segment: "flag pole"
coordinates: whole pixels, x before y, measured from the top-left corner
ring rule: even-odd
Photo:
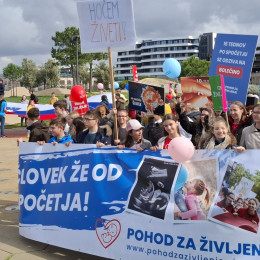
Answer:
[[[114,80],[113,65],[112,60],[112,56],[111,47],[108,47],[109,64],[110,77],[110,81],[112,94],[112,100],[113,108],[116,108],[115,97]],[[117,122],[117,118],[115,115],[114,120],[114,129],[115,137],[113,138],[118,139],[118,133]]]

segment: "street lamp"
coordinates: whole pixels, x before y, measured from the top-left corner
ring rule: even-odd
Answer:
[[[76,41],[76,84],[77,86],[79,81],[78,78],[79,80],[78,65],[78,41],[80,37],[79,35],[74,35],[76,36],[73,36],[71,40],[74,42]]]

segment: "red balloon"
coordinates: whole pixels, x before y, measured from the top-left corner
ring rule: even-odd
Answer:
[[[87,99],[86,93],[84,88],[80,85],[76,85],[72,87],[70,96],[70,100],[73,101],[81,102],[83,100]]]
[[[194,152],[194,146],[192,142],[188,138],[184,137],[176,137],[169,143],[168,150],[169,154],[173,160],[177,161],[178,162],[184,162],[188,160],[193,156]]]
[[[75,85],[71,90],[70,98],[72,106],[73,111],[74,111],[78,112],[80,116],[84,115],[89,109],[87,101],[87,96],[85,90],[82,86],[78,85]]]

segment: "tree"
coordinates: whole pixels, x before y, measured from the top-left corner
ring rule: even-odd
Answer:
[[[79,33],[79,29],[75,27],[66,27],[64,32],[56,32],[56,36],[51,38],[55,43],[55,47],[51,49],[52,57],[59,61],[60,65],[65,66],[69,66],[71,69],[73,77],[73,83],[75,86],[76,78],[76,52],[77,42],[78,42],[78,62],[79,66],[85,65],[88,62],[90,66],[89,71],[90,69],[90,90],[91,92],[92,71],[93,65],[93,61],[103,59],[107,59],[107,54],[101,53],[97,53],[83,54],[81,53]],[[76,36],[79,41],[74,41]]]
[[[22,77],[21,84],[25,86],[31,88],[35,85],[36,81],[37,72],[37,68],[35,64],[32,60],[27,60],[29,59],[24,58],[22,62]]]
[[[13,83],[20,78],[21,78],[22,74],[22,69],[21,67],[16,65],[12,63],[10,63],[4,68],[3,69],[3,73],[4,77],[8,78],[11,82],[13,91],[13,94],[11,95],[15,96],[14,89],[14,85]],[[17,92],[16,95],[17,97]]]
[[[89,81],[89,69],[85,66],[79,66],[79,78],[80,84],[82,84],[87,85],[87,84]]]
[[[205,60],[201,60],[198,58],[194,56],[192,56],[182,62],[181,65],[181,77],[189,77],[208,76],[209,66],[210,68],[210,62]]]
[[[103,61],[98,64],[100,65],[96,65],[94,69],[94,74],[97,79],[97,82],[103,83],[105,89],[107,89],[109,88],[110,78],[109,68],[107,64]]]
[[[100,61],[101,60],[107,60],[108,56],[106,53],[91,53],[89,54],[88,55],[87,60],[89,64],[89,72],[90,76],[89,77],[89,91],[90,93],[92,89],[92,85],[93,69],[93,62],[96,60]]]
[[[53,59],[49,59],[47,62],[41,65],[37,73],[37,77],[36,82],[37,85],[41,85],[44,84],[44,89],[46,89],[46,85],[48,84],[51,88],[53,87],[57,87],[59,83],[60,79],[60,73],[58,64]]]

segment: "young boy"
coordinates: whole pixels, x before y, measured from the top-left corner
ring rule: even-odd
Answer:
[[[53,105],[55,114],[56,114],[58,118],[66,118],[68,115],[67,108],[67,104],[65,100],[60,100],[56,101]],[[66,136],[67,133],[68,135],[69,129],[69,125],[66,123],[64,131]]]
[[[126,126],[128,119],[128,113],[126,109],[121,109],[123,110],[114,110],[114,112],[117,118],[118,126],[118,138],[116,141],[115,137],[115,133],[113,128],[113,143],[111,144],[115,145],[124,144],[126,140],[127,133]]]
[[[59,100],[56,96],[55,92],[52,92],[51,96],[52,95],[51,99],[50,97],[50,102],[48,102],[52,105],[57,101]]]
[[[111,144],[111,137],[106,135],[102,129],[98,126],[99,121],[101,117],[100,112],[94,109],[86,112],[85,116],[83,118],[87,130],[80,133],[77,139],[77,143],[86,144],[96,144],[99,148],[105,145],[107,145]]]
[[[27,116],[28,117],[27,121],[29,125],[26,129],[30,130],[29,142],[34,142],[41,141],[48,142],[50,138],[49,132],[49,128],[48,127],[43,121],[39,120],[40,113],[38,108],[32,108],[28,111]],[[20,139],[17,139],[18,144],[18,146],[20,142],[24,142],[22,138],[18,138]]]
[[[61,118],[60,117],[53,119],[50,123],[49,128],[52,136],[53,136],[49,141],[49,143],[51,143],[54,145],[58,144],[56,143],[64,144],[69,142],[74,143],[74,142],[70,135],[65,135],[64,128],[65,130],[66,123],[67,123],[65,118]]]

